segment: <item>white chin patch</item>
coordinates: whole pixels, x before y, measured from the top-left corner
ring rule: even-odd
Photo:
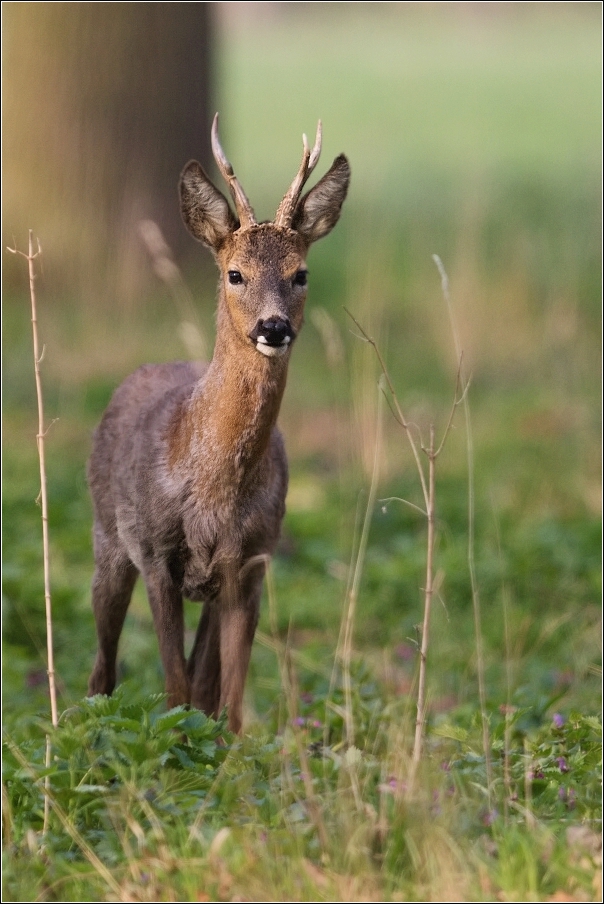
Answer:
[[[283,355],[288,350],[291,340],[290,336],[286,336],[282,344],[278,346],[272,346],[268,344],[264,336],[260,335],[256,342],[256,349],[266,356],[269,357],[278,357]]]
[[[260,341],[257,341],[255,346],[257,350],[267,357],[279,357],[286,353],[289,347],[289,343],[283,344],[279,346],[271,346]]]

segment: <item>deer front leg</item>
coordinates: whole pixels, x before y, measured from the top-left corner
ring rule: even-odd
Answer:
[[[190,687],[186,669],[184,653],[184,617],[182,596],[179,589],[174,583],[164,563],[155,563],[144,570],[143,574],[156,632],[158,637],[160,653],[165,677],[165,688],[168,695],[168,708],[190,703]]]
[[[228,729],[239,734],[242,726],[242,707],[245,682],[248,669],[257,618],[243,607],[223,609],[220,614],[220,638],[221,678],[219,712],[226,706],[228,711]]]
[[[244,688],[249,665],[252,645],[259,615],[259,608],[264,567],[260,566],[252,569],[240,583],[239,577],[231,581],[227,579],[220,601],[220,649],[221,671],[219,712],[226,706],[228,711],[228,728],[238,734],[242,726],[242,708]]]

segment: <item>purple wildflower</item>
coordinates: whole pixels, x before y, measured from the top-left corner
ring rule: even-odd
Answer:
[[[499,814],[495,808],[491,810],[487,811],[483,814],[481,819],[482,823],[485,827],[490,827],[495,821]]]
[[[566,803],[568,808],[572,810],[575,806],[576,800],[576,794],[574,788],[570,787],[568,789],[564,786],[560,786],[558,794],[559,800]]]
[[[379,789],[382,793],[393,794],[399,792],[404,792],[406,788],[406,784],[400,781],[394,776],[390,776],[385,783],[380,783]]]
[[[554,725],[557,729],[561,729],[565,724],[565,720],[563,716],[559,713],[555,713],[553,716],[553,721]]]
[[[566,773],[570,770],[565,757],[562,756],[557,758],[558,767],[562,773]]]

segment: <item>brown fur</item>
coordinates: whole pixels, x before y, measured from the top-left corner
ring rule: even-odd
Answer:
[[[118,388],[95,434],[88,472],[94,507],[95,571],[92,594],[99,647],[88,692],[110,694],[115,686],[118,642],[136,578],[143,575],[160,648],[170,706],[190,703],[216,717],[226,705],[230,730],[241,730],[243,690],[258,616],[265,557],[275,551],[285,507],[287,464],[283,444],[276,422],[286,381],[291,345],[302,325],[306,288],[299,280],[310,244],[330,231],[337,221],[349,181],[349,164],[341,155],[323,179],[296,205],[292,220],[296,228],[252,221],[242,229],[227,202],[195,161],[187,165],[180,180],[183,219],[194,236],[212,249],[220,270],[216,344],[210,365],[183,363],[142,366]],[[189,660],[184,657],[183,597],[205,603]],[[242,282],[232,279],[235,270]]]

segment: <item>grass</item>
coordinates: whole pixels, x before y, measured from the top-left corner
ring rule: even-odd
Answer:
[[[54,292],[49,250],[38,296],[47,418],[58,418],[47,438],[51,568],[60,723],[51,729],[47,696],[35,397],[26,291],[4,300],[4,489],[3,494],[4,896],[20,900],[601,900],[600,552],[600,248],[597,33],[587,11],[575,15],[564,5],[466,25],[450,13],[399,20],[386,4],[377,18],[337,3],[317,31],[304,18],[226,31],[219,60],[224,146],[262,216],[273,209],[299,151],[297,134],[323,116],[326,161],[342,149],[350,153],[354,185],[334,236],[312,251],[308,317],[293,360],[281,419],[289,450],[291,478],[283,540],[274,564],[273,624],[265,600],[248,680],[246,736],[215,744],[223,728],[192,713],[165,713],[162,678],[148,605],[140,588],[135,594],[121,646],[122,690],[112,701],[83,699],[95,649],[88,587],[92,573],[91,514],[84,473],[91,433],[118,381],[142,361],[186,357],[177,309],[160,285],[138,309],[86,308]],[[445,427],[458,367],[432,252],[446,263],[467,368],[475,460],[475,556],[482,611],[486,698],[494,779],[487,788],[479,706],[471,588],[467,565],[468,507],[466,440],[460,415],[438,464],[436,570],[444,576],[432,611],[425,750],[413,797],[407,793],[413,736],[426,538],[422,517],[404,504],[377,502],[371,517],[358,597],[351,664],[354,747],[345,742],[346,691],[336,652],[350,569],[367,501],[375,441],[378,367],[371,350],[351,334],[343,305],[378,339],[405,411],[427,439],[430,423]],[[400,429],[385,409],[377,500],[395,496],[422,503],[413,463]],[[212,337],[213,276],[187,276],[199,299],[198,325]],[[45,774],[54,796],[49,832],[41,836]],[[55,758],[49,770],[44,767],[46,732],[51,733]],[[186,619],[193,630],[199,608],[190,604]]]

